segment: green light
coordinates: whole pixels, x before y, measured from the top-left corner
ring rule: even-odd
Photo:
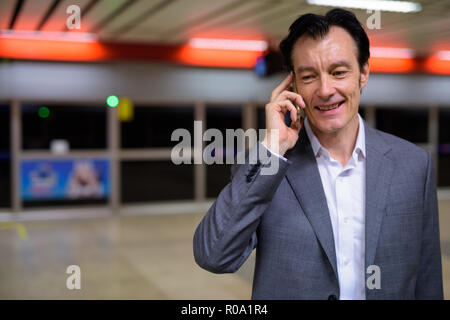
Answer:
[[[117,96],[111,95],[113,96],[108,96],[106,100],[107,105],[110,107],[116,107],[119,103],[119,98]]]
[[[38,111],[38,114],[40,118],[48,118],[50,114],[50,112],[49,108],[45,107],[40,107]]]

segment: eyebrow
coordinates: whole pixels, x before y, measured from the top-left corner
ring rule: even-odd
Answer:
[[[351,67],[350,63],[344,60],[339,60],[341,61],[338,61],[330,65],[330,69],[335,69],[335,68],[343,66],[347,68],[351,69]]]
[[[315,68],[314,68],[310,66],[301,66],[299,67],[298,67],[296,71],[297,71],[298,75],[299,74],[306,71],[315,71]]]
[[[335,68],[343,66],[350,69],[351,67],[350,63],[349,62],[344,60],[340,60],[335,62],[330,65],[330,69],[335,69]],[[315,71],[315,68],[311,66],[301,66],[296,69],[297,73],[299,73],[307,71]]]

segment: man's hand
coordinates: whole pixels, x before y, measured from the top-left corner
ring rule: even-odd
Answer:
[[[270,102],[265,106],[266,120],[266,135],[262,143],[265,147],[274,152],[283,155],[296,144],[298,138],[298,134],[303,124],[303,117],[300,121],[300,126],[297,125],[297,110],[293,103],[293,101],[304,110],[305,104],[302,98],[299,94],[289,91],[293,77],[291,72],[272,92]],[[287,111],[290,111],[290,117],[292,121],[290,127],[286,126],[284,119]],[[278,130],[278,139],[273,135],[274,131],[271,130]]]

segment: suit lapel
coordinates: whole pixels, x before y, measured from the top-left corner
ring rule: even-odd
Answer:
[[[386,209],[386,200],[392,175],[394,168],[394,164],[386,155],[390,148],[384,141],[376,131],[365,123],[366,139],[366,192],[365,237],[365,262],[366,268],[374,262],[382,220]]]
[[[326,199],[316,161],[308,138],[304,127],[300,132],[298,141],[295,147],[289,151],[286,156],[293,162],[286,174],[288,180],[301,206],[330,262],[337,278],[338,278],[335,247],[332,227]]]

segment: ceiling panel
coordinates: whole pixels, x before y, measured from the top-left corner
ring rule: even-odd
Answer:
[[[127,26],[136,24],[136,23],[142,16],[152,12],[161,1],[162,0],[140,0],[128,8],[117,17],[110,22],[102,28],[99,32],[101,37],[112,37],[115,35],[115,31],[117,31]]]
[[[220,38],[224,36],[229,28],[235,21],[239,21],[243,17],[252,15],[260,10],[267,5],[267,1],[247,1],[238,6],[233,7],[233,9],[219,15],[212,15],[207,19],[192,20],[192,22],[184,28],[180,29],[175,32],[170,30],[163,30],[159,36],[160,41],[185,42],[189,39],[195,37],[210,37]],[[241,38],[248,39],[250,35],[242,32],[235,38],[237,39]],[[214,29],[214,34],[208,31]],[[212,28],[215,26],[219,28]],[[144,30],[140,30],[141,33]]]
[[[3,30],[8,28],[13,14],[16,2],[16,0],[4,0],[0,1],[0,30]]]
[[[258,0],[250,0],[246,1],[238,0],[223,0],[219,1],[201,0],[189,1],[189,6],[184,0],[178,0],[151,18],[143,22],[135,28],[126,34],[126,37],[136,37],[140,38],[148,34],[153,36],[158,35],[163,35],[162,40],[170,41],[171,37],[188,28],[200,23],[214,19],[230,11],[235,10],[241,6],[249,2],[253,2]]]
[[[305,9],[305,6],[298,2],[294,3],[291,1],[285,1],[274,5],[272,1],[268,1],[267,6],[268,10],[262,10],[248,17],[244,17],[238,21],[234,22],[232,26],[233,30],[237,30],[242,27],[255,29],[259,29],[259,26],[266,21],[270,21],[278,19],[285,19],[287,14],[292,14],[293,11],[295,14],[300,15],[300,10]],[[285,33],[286,29],[281,32]]]
[[[228,35],[232,37],[239,33],[241,29],[250,28],[258,30],[269,38],[281,38],[287,35],[289,26],[302,14],[307,13],[319,13],[321,14],[326,11],[323,8],[315,6],[308,7],[289,4],[289,6],[281,7],[264,15],[259,17],[255,20],[251,20],[250,22],[245,22],[235,25],[232,32]]]
[[[241,19],[245,17],[250,17],[267,7],[268,5],[267,1],[249,1],[244,3],[238,7],[235,7],[231,10],[223,14],[219,15],[212,19],[204,21],[196,21],[193,25],[189,26],[182,31],[186,30],[191,34],[199,30],[205,29],[209,29],[213,26],[219,25],[220,26],[231,26],[235,23]]]
[[[47,11],[53,2],[53,0],[44,0],[38,1],[30,0],[26,0],[24,3],[15,23],[14,30],[25,30],[29,31],[31,30],[35,30],[41,21]]]
[[[71,5],[79,5],[81,12],[90,1],[91,0],[62,0],[59,4],[46,22],[41,29],[41,31],[48,31],[59,32],[65,29],[67,19],[70,17],[70,14],[66,13],[67,8]],[[80,23],[80,30],[71,30],[73,31],[77,31],[86,32],[83,27],[83,23]]]
[[[431,19],[426,15],[421,15],[420,13],[412,14],[407,18],[404,15],[391,13],[385,14],[382,13],[381,18],[381,29],[368,30],[368,34],[372,44],[374,45],[393,46],[405,46],[413,48],[420,54],[427,54],[427,52],[431,47],[431,43],[445,39],[439,34],[439,30],[450,30],[449,21],[446,17],[440,17]]]
[[[183,43],[191,37],[208,37],[242,39],[265,39],[276,42],[286,35],[291,24],[299,15],[309,12],[323,14],[332,8],[306,4],[306,0],[96,0],[62,0],[42,28],[43,31],[62,31],[68,16],[65,10],[69,4],[78,4],[82,10],[81,31],[88,32],[96,32],[100,38],[112,41],[125,41]],[[414,0],[422,3],[423,11],[416,13],[403,14],[381,11],[381,29],[370,30],[366,28],[372,44],[401,47],[408,46],[423,54],[432,48],[445,46],[450,50],[450,0]],[[15,26],[15,30],[34,30],[39,24],[54,0],[25,0]],[[0,29],[7,28],[17,0],[0,0]],[[370,14],[364,10],[352,10],[364,26]],[[83,13],[83,9],[95,2],[89,11]]]
[[[124,3],[129,0],[101,0],[83,17],[81,22],[84,30],[87,30],[87,32],[91,32],[93,28],[103,21],[106,18],[117,9],[121,7]]]

